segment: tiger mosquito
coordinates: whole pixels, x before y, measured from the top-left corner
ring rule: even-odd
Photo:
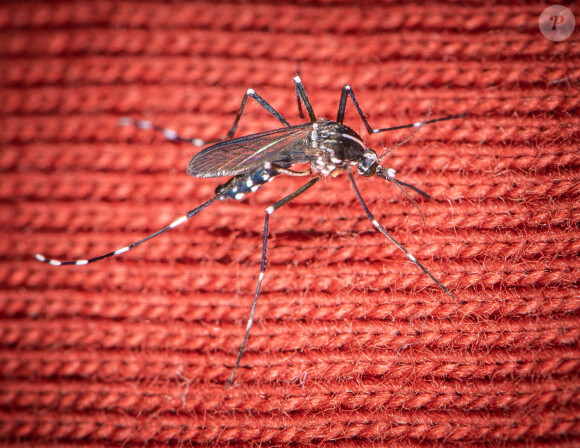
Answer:
[[[121,118],[118,123],[123,126],[135,126],[140,129],[152,129],[162,133],[167,139],[188,142],[196,146],[212,144],[191,158],[186,171],[197,178],[233,176],[230,180],[216,188],[214,196],[164,227],[140,240],[119,249],[91,258],[73,261],[61,261],[36,254],[36,259],[54,266],[73,265],[84,265],[124,253],[159,235],[184,223],[218,200],[241,200],[248,194],[256,191],[282,173],[291,176],[314,176],[297,190],[270,206],[266,208],[260,269],[254,296],[242,343],[233,370],[225,388],[230,387],[234,380],[244,352],[254,317],[257,302],[266,270],[268,234],[270,216],[277,210],[308,190],[323,178],[346,171],[354,192],[366,215],[376,229],[388,239],[400,250],[447,295],[454,299],[454,295],[438,280],[379,223],[364,201],[353,177],[354,166],[363,177],[377,176],[395,185],[416,205],[406,189],[412,190],[429,200],[429,195],[416,187],[395,178],[395,170],[379,165],[381,159],[394,149],[408,142],[422,126],[436,122],[460,118],[468,114],[455,115],[429,120],[431,109],[423,121],[395,127],[372,129],[362,111],[351,87],[346,84],[342,90],[336,120],[317,119],[299,75],[293,78],[300,116],[303,117],[302,102],[311,122],[292,126],[281,114],[252,89],[246,91],[232,127],[224,137],[206,142],[200,139],[179,136],[175,131],[158,126],[146,120],[134,121],[129,118]],[[416,128],[413,133],[380,156],[373,150],[367,147],[362,138],[351,128],[343,124],[347,98],[350,97],[369,135],[407,128]],[[285,127],[233,139],[248,98],[252,98]],[[302,170],[290,169],[295,164],[309,164],[309,168]]]

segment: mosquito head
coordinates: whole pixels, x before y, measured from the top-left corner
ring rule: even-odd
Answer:
[[[370,177],[374,175],[377,169],[379,161],[377,154],[371,149],[367,148],[365,151],[358,164],[358,173],[363,176]]]

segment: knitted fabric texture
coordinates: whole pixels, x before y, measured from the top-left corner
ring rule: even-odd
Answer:
[[[544,7],[504,2],[433,4],[429,2],[250,3],[102,2],[6,2],[0,5],[0,434],[1,443],[31,446],[159,446],[271,444],[276,445],[373,446],[378,442],[398,447],[449,445],[524,447],[580,446],[579,194],[579,108],[580,47],[576,33],[562,42],[552,42],[539,32],[538,19]],[[377,178],[354,177],[377,220],[457,297],[451,299],[373,227],[357,200],[346,175],[327,178],[271,216],[267,269],[245,355],[232,387],[225,388],[240,347],[258,277],[265,209],[304,184],[308,179],[282,175],[242,201],[217,201],[189,222],[124,254],[86,266],[48,266],[33,259],[36,252],[60,259],[82,259],[121,248],[163,227],[208,199],[227,178],[195,179],[184,173],[189,159],[200,150],[191,144],[167,141],[160,132],[117,126],[119,118],[145,119],[186,136],[212,140],[229,131],[246,90],[252,87],[292,124],[300,124],[292,80],[298,69],[317,117],[335,118],[342,87],[349,83],[372,127],[379,128],[422,121],[433,101],[432,118],[468,112],[466,117],[429,125],[382,160],[399,178],[431,194],[430,202],[411,192],[425,218],[395,186]],[[349,99],[345,121],[379,154],[406,138],[412,129],[369,136]],[[250,99],[236,135],[242,136],[282,126]]]

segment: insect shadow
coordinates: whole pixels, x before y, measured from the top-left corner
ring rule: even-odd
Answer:
[[[429,195],[421,190],[395,178],[395,170],[381,166],[379,161],[391,151],[409,141],[422,126],[435,122],[460,118],[463,114],[428,120],[431,109],[423,121],[389,128],[373,129],[366,119],[350,86],[346,84],[342,90],[336,120],[317,119],[299,76],[294,76],[294,82],[299,111],[302,118],[302,102],[311,122],[292,126],[284,117],[252,89],[246,91],[232,127],[224,137],[208,142],[179,136],[175,131],[157,126],[148,121],[135,121],[125,117],[118,122],[122,125],[160,131],[167,139],[189,142],[196,146],[211,145],[191,158],[186,172],[195,177],[214,177],[233,176],[229,181],[217,187],[213,197],[161,229],[140,240],[120,249],[88,259],[72,261],[59,261],[36,253],[36,260],[56,266],[69,265],[84,265],[124,253],[153,238],[187,221],[218,200],[242,200],[246,194],[257,191],[263,185],[281,174],[313,177],[294,192],[270,206],[266,210],[263,234],[263,242],[259,276],[243,340],[233,369],[226,388],[232,384],[245,349],[262,283],[266,270],[266,258],[270,215],[312,187],[323,178],[329,175],[335,176],[346,171],[356,196],[371,223],[394,244],[443,291],[454,299],[454,295],[378,223],[363,199],[353,177],[353,169],[366,178],[376,175],[395,185],[416,205],[405,189],[409,189],[428,199]],[[347,98],[350,97],[369,135],[406,128],[417,128],[412,134],[379,157],[376,152],[366,146],[361,136],[343,123]],[[285,126],[285,127],[237,138],[233,138],[249,96]],[[292,170],[292,165],[309,164],[309,168],[302,170]]]

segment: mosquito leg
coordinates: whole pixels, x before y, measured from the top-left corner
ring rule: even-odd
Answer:
[[[229,388],[233,382],[246,346],[247,341],[253,321],[255,310],[263,279],[265,274],[267,262],[267,248],[269,221],[270,215],[279,208],[285,205],[310,188],[322,178],[316,176],[296,191],[266,209],[265,222],[264,226],[262,254],[260,267],[260,271],[254,297],[242,344],[237,357],[235,365],[230,378],[227,383],[226,388]]]
[[[412,132],[401,141],[396,144],[391,148],[390,148],[385,151],[379,156],[379,161],[392,151],[399,147],[404,145],[408,142],[420,131],[422,126],[416,126]],[[430,104],[429,109],[422,122],[423,123],[428,122],[428,118],[431,116],[433,105],[433,100]]]
[[[403,125],[394,127],[374,129],[371,127],[363,113],[351,87],[349,85],[345,85],[342,90],[337,117],[337,122],[342,124],[344,116],[347,98],[349,95],[360,117],[364,124],[368,134],[372,134],[395,130],[407,128],[418,128],[431,123],[466,117],[466,113],[425,121],[418,122],[411,124]]]
[[[349,85],[345,85],[342,90],[338,109],[336,122],[340,124],[342,124],[344,119],[345,110],[347,97],[348,97],[348,92],[352,90],[351,89]],[[363,123],[364,121],[367,126],[367,132],[369,128],[368,123],[366,123],[366,118],[363,118]]]
[[[275,164],[271,164],[270,166],[278,173],[276,174],[284,174],[292,176],[305,176],[313,174],[312,168],[307,169],[298,171],[299,170],[292,170],[287,168],[281,167]]]
[[[373,215],[364,201],[355,183],[350,167],[347,167],[348,175],[352,186],[358,199],[362,206],[368,218],[374,226],[396,246],[417,266],[428,276],[448,295],[455,300],[455,296],[439,281],[421,264],[417,261],[415,257],[410,253],[381,226]]]
[[[346,104],[347,97],[350,96],[356,109],[364,124],[368,134],[372,134],[374,132],[363,113],[350,86],[351,85],[345,85],[342,90],[340,99],[339,108],[337,115],[337,122],[341,124],[343,123]]]
[[[308,113],[311,122],[316,122],[316,117],[313,110],[312,106],[308,98],[300,77],[298,74],[294,78],[295,88],[299,106],[300,115],[302,116],[299,98],[301,98]]]
[[[302,104],[300,98],[300,92],[295,82],[295,90],[297,103],[299,118],[303,119],[304,117],[303,109],[302,108]]]
[[[128,117],[123,117],[118,120],[119,126],[125,126],[123,127],[133,126],[139,129],[146,130],[153,130],[161,133],[167,140],[174,141],[181,141],[190,143],[197,147],[205,146],[207,144],[212,142],[197,138],[192,138],[180,136],[177,132],[171,129],[165,128],[155,124],[147,120],[134,120]],[[221,141],[219,139],[214,142]]]
[[[226,135],[220,140],[224,140],[229,139],[233,137],[237,128],[248,98],[249,97],[253,98],[255,101],[286,127],[290,127],[289,122],[267,102],[259,95],[252,89],[248,89],[244,95],[239,109],[235,120],[233,125]]]
[[[219,198],[221,196],[217,195],[216,196],[197,207],[191,210],[184,215],[177,219],[167,226],[159,230],[140,240],[120,249],[95,257],[83,260],[69,261],[61,261],[49,258],[37,253],[34,257],[39,261],[56,266],[69,265],[85,265],[91,263],[127,252],[147,241],[185,222],[203,210]]]
[[[418,128],[423,126],[429,124],[437,122],[444,121],[461,118],[467,116],[467,113],[461,114],[434,119],[426,121],[418,122],[411,124],[404,125],[387,128],[377,129],[372,130],[372,133],[379,133],[389,131],[397,130],[407,128]]]
[[[300,98],[300,92],[295,82],[295,89],[297,104],[299,117],[302,119],[304,118],[301,101]],[[301,71],[301,61],[299,60],[298,59],[297,64],[296,76],[300,77]]]
[[[220,142],[232,138],[234,135],[246,104],[248,96],[252,98],[261,106],[285,126],[289,127],[290,125],[287,120],[259,95],[252,89],[248,89],[243,98],[235,120],[232,127],[225,136],[212,140],[207,141],[197,138],[189,138],[181,136],[175,131],[171,129],[164,128],[146,120],[136,120],[126,117],[121,118],[118,122],[120,126],[134,126],[140,129],[150,130],[154,130],[163,134],[168,140],[175,141],[182,141],[187,142],[199,147]]]

